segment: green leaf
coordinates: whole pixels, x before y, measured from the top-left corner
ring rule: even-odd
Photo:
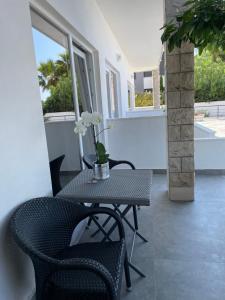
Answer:
[[[105,147],[102,143],[98,142],[96,144],[97,163],[99,164],[103,164],[108,162],[109,154],[106,153],[106,151]]]
[[[190,0],[185,2],[184,7],[186,8],[183,13],[178,13],[173,20],[164,25],[161,29],[163,32],[161,37],[162,43],[168,42],[168,48],[171,52],[175,46],[179,47],[184,41],[193,43],[195,47],[201,47],[201,54],[204,48],[205,50],[209,45],[213,45],[221,48],[225,50],[225,0]],[[180,25],[176,27],[176,22]]]

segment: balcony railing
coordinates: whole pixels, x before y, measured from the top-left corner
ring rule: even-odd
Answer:
[[[217,118],[217,119],[221,118],[225,118],[225,105],[208,105],[200,106],[202,105],[197,106],[196,104],[195,109],[195,120],[198,121],[208,117],[213,118]]]
[[[69,121],[74,121],[75,119],[75,113],[73,112],[57,112],[53,113],[47,113],[44,115],[44,119],[45,123],[48,122],[52,122]]]

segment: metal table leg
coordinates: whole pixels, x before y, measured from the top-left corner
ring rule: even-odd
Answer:
[[[138,232],[138,222],[137,217],[136,206],[134,211],[134,205],[133,208],[133,214],[135,227],[129,222],[125,216],[122,216],[122,215],[121,211],[117,208],[115,208],[116,211],[120,216],[126,223],[134,233],[135,232],[137,233],[135,234],[145,242],[147,242],[149,241]],[[134,213],[135,210],[135,215]]]
[[[93,217],[89,217],[88,223],[87,224],[86,229],[90,229],[89,228],[93,220]],[[99,207],[99,206],[98,202],[97,205],[95,202],[93,205],[92,203],[90,207],[92,208]],[[95,217],[95,219],[98,219],[98,217]]]
[[[117,227],[117,223],[114,223],[111,227],[107,233],[107,235],[103,238],[102,242],[105,242],[115,229]],[[128,212],[131,208],[133,206],[128,205],[121,213],[120,217],[123,219],[123,218]]]
[[[109,215],[102,225],[103,228],[107,225],[112,217],[110,216]],[[96,235],[102,230],[98,229],[91,235],[92,238],[96,236]],[[114,210],[115,212],[120,205],[114,205]]]
[[[140,237],[143,241],[148,242],[138,231],[138,227],[137,210],[135,205],[131,206],[132,205],[128,205],[122,212],[117,208],[119,207],[115,207],[115,209],[119,215],[120,215],[121,219],[125,221],[134,233],[133,236],[132,245],[129,260],[129,264],[130,268],[131,268],[142,277],[146,277],[144,273],[140,271],[141,270],[134,265],[133,265],[131,261],[132,261],[132,257],[134,249],[136,235]],[[131,208],[133,209],[134,227],[131,224],[125,217]],[[116,223],[114,223],[110,229],[104,237],[102,241],[103,242],[105,242],[110,236],[112,234],[116,227]]]

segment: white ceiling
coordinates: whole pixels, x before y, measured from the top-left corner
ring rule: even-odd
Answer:
[[[96,1],[104,16],[115,36],[128,60],[129,64],[133,71],[142,71],[152,69],[158,66],[162,52],[162,46],[160,38],[161,34],[160,28],[163,26],[163,0],[96,0]]]

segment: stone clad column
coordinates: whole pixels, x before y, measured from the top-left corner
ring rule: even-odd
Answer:
[[[154,69],[156,70],[152,70],[153,82],[153,105],[155,109],[159,109],[160,107],[160,76],[159,69]]]
[[[176,201],[190,201],[194,200],[194,185],[195,181],[194,164],[194,49],[191,44],[185,43],[180,49],[176,49],[170,54],[166,48],[165,62],[166,80],[167,121],[168,139],[168,173],[169,199]],[[166,20],[169,20],[176,13],[179,8],[185,1],[181,0],[165,0],[165,4]]]

